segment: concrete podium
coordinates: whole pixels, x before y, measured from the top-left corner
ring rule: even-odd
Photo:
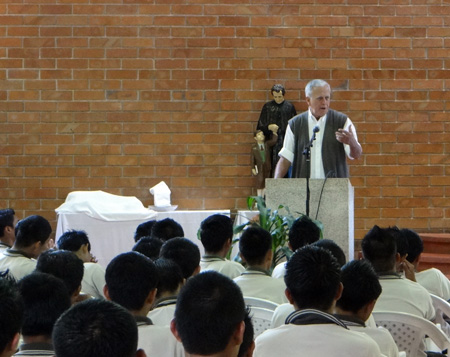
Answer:
[[[310,218],[320,220],[324,225],[323,237],[334,240],[345,252],[348,261],[354,259],[354,189],[348,178],[331,178],[327,179],[310,179],[309,183],[310,189]],[[266,179],[266,204],[268,208],[276,209],[281,205],[288,207],[292,215],[296,217],[306,213],[306,178],[292,178],[290,179]]]

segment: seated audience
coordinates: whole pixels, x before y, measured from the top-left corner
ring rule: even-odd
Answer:
[[[378,345],[366,335],[352,331],[347,329],[344,323],[333,315],[335,305],[341,294],[343,287],[340,281],[340,268],[335,258],[325,249],[311,245],[307,245],[294,253],[286,266],[285,282],[287,287],[286,294],[290,302],[295,307],[295,311],[286,319],[286,324],[274,329],[267,330],[256,338],[256,346],[254,355],[259,357],[288,356],[296,356],[300,354],[307,356],[381,356]]]
[[[292,226],[289,231],[288,242],[288,246],[290,250],[294,252],[298,249],[308,244],[311,244],[318,241],[320,238],[321,232],[319,227],[307,216],[303,215],[295,220]],[[285,272],[285,266],[286,262],[282,262],[275,267],[272,273],[272,277],[283,279]]]
[[[180,238],[184,237],[184,231],[182,227],[179,223],[174,220],[170,218],[168,218],[155,222],[151,230],[151,236],[161,239],[164,241],[174,238]]]
[[[168,357],[184,356],[184,352],[182,346],[172,335],[168,326],[155,326],[147,316],[154,303],[159,279],[157,270],[154,263],[148,257],[136,252],[127,252],[117,256],[107,265],[105,279],[106,279],[105,294],[107,299],[115,302],[127,309],[135,317],[139,335],[138,346],[144,350],[149,356]]]
[[[39,256],[36,267],[36,271],[38,272],[50,274],[62,280],[64,283],[70,296],[71,302],[73,304],[89,297],[81,296],[80,298],[81,285],[84,269],[82,261],[73,253],[69,251],[59,250],[49,250],[44,252]]]
[[[397,252],[395,239],[388,229],[384,229],[375,225],[364,237],[361,245],[364,258],[371,263],[379,277],[379,280],[382,287],[382,292],[375,305],[374,311],[392,311],[408,313],[422,317],[428,320],[433,320],[435,317],[435,311],[429,294],[427,290],[417,283],[401,277],[396,270],[397,264],[401,260],[400,256]]]
[[[20,295],[14,280],[4,276],[0,276],[0,357],[11,357],[17,350],[23,318],[23,301]]]
[[[39,255],[50,247],[51,243],[50,235],[52,231],[50,224],[43,216],[33,215],[20,220],[15,227],[15,233],[16,239],[12,247],[5,250],[0,257],[0,271],[9,271],[9,275],[15,279],[19,280],[34,271],[36,264],[36,260]]]
[[[4,209],[0,210],[0,253],[13,246],[15,239],[15,226],[18,220],[15,215],[15,211],[9,207],[8,209]]]
[[[377,328],[367,327],[365,322],[370,316],[377,299],[381,293],[381,286],[379,282],[378,277],[373,268],[367,260],[355,260],[348,263],[342,267],[341,280],[344,287],[342,294],[336,305],[336,316],[344,322],[349,329],[365,333],[377,342],[382,354],[388,357],[396,357],[400,354],[393,338],[388,330],[382,327]]]
[[[187,279],[199,273],[200,269],[200,252],[198,246],[187,238],[177,238],[172,238],[165,242],[161,248],[160,255],[161,258],[170,259],[177,263],[181,269],[184,279]]]
[[[143,254],[152,260],[155,261],[159,256],[161,248],[164,242],[161,239],[148,236],[144,236],[139,239],[135,244],[131,250]]]
[[[151,231],[153,226],[156,221],[157,220],[149,220],[138,225],[134,234],[134,241],[137,243],[142,237],[146,237],[151,236]]]
[[[158,272],[159,280],[157,287],[156,300],[152,309],[149,313],[148,316],[155,325],[169,326],[174,316],[175,308],[178,294],[185,281],[180,268],[175,262],[169,259],[160,258],[154,262]]]
[[[287,300],[284,292],[286,287],[283,280],[272,278],[269,272],[272,262],[273,255],[272,248],[272,238],[269,232],[259,227],[248,227],[242,234],[239,241],[239,246],[241,258],[248,266],[241,275],[234,280],[241,289],[244,297],[254,297],[268,300],[280,304],[287,302]]]
[[[202,221],[200,228],[200,238],[205,250],[205,255],[201,258],[200,263],[201,271],[213,270],[223,274],[232,279],[240,275],[245,269],[241,264],[233,261],[227,260],[226,257],[232,246],[233,232],[233,224],[231,219],[227,216],[219,214],[215,214]]]
[[[23,344],[20,345],[19,351],[13,356],[54,356],[54,351],[52,343],[52,331],[57,320],[63,312],[70,308],[71,302],[68,291],[63,281],[49,274],[35,272],[23,278],[19,283],[19,290],[24,302],[24,318],[22,328]]]
[[[96,298],[104,298],[103,292],[103,288],[105,284],[105,277],[104,279],[105,272],[104,268],[96,262],[95,258],[91,253],[91,245],[86,232],[79,230],[72,230],[66,232],[58,239],[57,244],[58,249],[71,251],[83,262],[84,268],[81,291],[84,293]]]
[[[432,268],[418,272],[418,269],[422,252],[423,252],[423,242],[420,236],[412,230],[408,229],[401,229],[408,242],[407,260],[413,265],[415,273],[415,280],[430,293],[438,296],[445,300],[450,300],[450,281],[441,271],[435,268]]]
[[[345,265],[346,263],[346,257],[344,252],[340,246],[335,242],[333,240],[327,239],[321,239],[314,243],[312,243],[316,246],[321,247],[327,250],[331,253],[333,257],[335,257],[338,263],[341,267]]]
[[[56,357],[146,357],[145,351],[137,350],[138,336],[136,323],[132,315],[122,307],[112,302],[101,299],[89,299],[73,306],[68,310],[59,318],[54,327],[52,338]]]
[[[245,303],[241,292],[237,285],[227,277],[214,271],[207,271],[189,279],[180,291],[176,307],[175,318],[171,324],[171,331],[183,345],[187,355],[192,356],[212,356],[237,357],[243,338],[245,326],[244,320],[246,313]]]

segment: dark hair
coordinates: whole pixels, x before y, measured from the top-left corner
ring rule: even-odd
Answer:
[[[291,227],[289,231],[289,242],[293,251],[294,251],[308,244],[311,244],[318,241],[320,238],[320,229],[308,216],[304,215],[295,220]]]
[[[77,252],[83,245],[88,244],[88,250],[90,251],[91,248],[89,240],[86,232],[81,230],[69,230],[61,235],[57,242],[58,249],[66,250],[74,252]]]
[[[321,247],[329,251],[336,259],[338,263],[341,267],[345,264],[346,264],[346,257],[344,252],[341,247],[332,240],[328,239],[322,239],[312,244],[316,246]]]
[[[279,92],[281,91],[284,97],[285,93],[285,89],[283,85],[279,84],[276,84],[272,86],[271,90],[271,94],[273,94],[273,92]]]
[[[16,285],[15,281],[5,275],[0,276],[0,348],[0,354],[5,350],[7,346],[14,338],[15,334],[19,333],[22,325],[23,317],[23,302]]]
[[[160,238],[146,236],[140,238],[135,244],[132,249],[132,250],[140,253],[146,256],[152,260],[156,260],[159,256],[160,250],[164,242]]]
[[[392,226],[394,227],[388,227],[387,229],[390,234],[394,237],[396,244],[396,250],[400,255],[402,257],[406,256],[408,254],[408,250],[409,246],[407,238],[405,237],[403,233],[397,226]]]
[[[139,310],[143,307],[150,292],[157,287],[159,279],[156,267],[152,260],[141,254],[136,252],[127,252],[117,255],[107,266],[105,275],[105,279],[110,299],[129,310]]]
[[[406,259],[411,263],[422,253],[424,249],[423,245],[423,241],[421,237],[415,231],[408,229],[402,229],[401,231],[403,235],[404,235],[408,242],[408,254]]]
[[[199,265],[200,261],[200,253],[199,249],[197,245],[186,238],[172,238],[164,243],[161,249],[160,253],[160,257],[173,260],[180,266],[183,276],[186,279],[192,276],[195,271]]]
[[[41,242],[43,245],[47,240],[52,232],[52,229],[48,220],[41,216],[37,215],[33,215],[27,217],[23,219],[18,222],[15,228],[15,233],[16,239],[15,243],[16,247],[21,248],[25,248],[30,246],[37,242]]]
[[[219,273],[212,271],[207,271],[190,278],[181,290],[177,300],[175,315],[176,328],[186,351],[191,354],[207,355],[223,351],[229,342],[235,330],[244,319],[246,311],[245,305],[241,290],[231,279]]]
[[[247,311],[244,319],[245,327],[242,344],[241,344],[239,349],[238,356],[236,357],[242,357],[246,355],[254,340],[254,330],[251,318],[249,312],[250,311]]]
[[[272,238],[270,233],[264,229],[260,227],[248,227],[242,234],[239,240],[239,249],[242,256],[249,265],[254,265],[261,264],[266,256],[268,251],[272,250]]]
[[[132,315],[122,307],[112,302],[101,299],[89,299],[75,305],[64,313],[55,324],[53,335],[53,340],[55,355],[59,357],[130,357],[135,356],[137,347],[138,334],[136,321]]]
[[[184,278],[181,269],[177,263],[172,260],[163,258],[160,258],[155,261],[155,265],[157,269],[159,278],[159,282],[157,286],[157,299],[164,293],[175,293],[177,290],[183,283]]]
[[[151,232],[151,236],[159,238],[165,241],[177,237],[184,237],[184,232],[182,227],[179,223],[174,220],[170,218],[165,219],[161,220],[154,223]]]
[[[371,264],[366,260],[354,260],[342,266],[341,278],[344,288],[341,297],[337,302],[336,305],[345,311],[349,311],[355,314],[362,308],[371,302],[377,299],[381,293],[382,289],[377,275]]]
[[[324,311],[328,310],[332,304],[340,285],[340,267],[336,260],[328,250],[312,245],[308,245],[297,250],[286,264],[285,282],[296,304],[299,309],[314,308]]]
[[[83,261],[76,256],[74,252],[63,250],[48,250],[42,253],[41,253],[37,261],[36,267],[36,271],[50,274],[61,279],[64,283],[71,297],[80,288],[84,272],[84,266]]]
[[[21,333],[25,336],[36,336],[40,335],[51,336],[54,325],[62,313],[71,307],[71,301],[69,293],[63,281],[55,276],[48,274],[39,272],[35,272],[26,276],[19,281],[19,289],[24,302],[24,319]]]
[[[211,253],[216,253],[222,250],[222,249],[227,242],[232,240],[233,234],[233,223],[230,217],[220,214],[215,214],[208,217],[202,221],[200,228],[200,238],[206,252]]]
[[[149,220],[138,225],[134,234],[134,241],[137,242],[143,237],[151,236],[152,227],[156,222],[156,220]]]
[[[388,229],[383,229],[376,225],[364,236],[361,245],[364,258],[368,260],[372,265],[377,273],[391,271],[395,269],[396,257],[396,243],[394,238]]]
[[[0,210],[0,238],[4,236],[4,231],[6,227],[10,227],[14,228],[14,220],[15,212],[13,209],[9,208],[8,209],[4,209]]]

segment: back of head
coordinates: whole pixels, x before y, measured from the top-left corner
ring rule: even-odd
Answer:
[[[159,279],[155,265],[152,260],[141,254],[136,252],[128,252],[120,254],[110,261],[106,269],[105,279],[110,299],[131,311],[139,310],[143,307],[150,292],[157,287]]]
[[[212,271],[208,271],[197,275],[188,280],[181,290],[177,300],[175,315],[175,325],[186,352],[191,354],[208,355],[223,351],[228,344],[234,332],[245,318],[245,303],[240,289],[231,279],[219,273]]]
[[[233,224],[231,219],[227,216],[219,214],[215,214],[207,218],[201,223],[200,230],[200,238],[206,252],[211,253],[216,253],[222,250],[225,243],[232,240],[233,234]]]
[[[330,87],[329,83],[321,79],[314,79],[307,83],[307,84],[305,87],[305,96],[307,97],[311,97],[312,92],[315,88],[319,87],[323,87],[326,86]]]
[[[289,242],[292,250],[294,251],[308,244],[311,244],[318,241],[320,238],[320,229],[308,216],[304,215],[295,220],[291,227],[289,231]]]
[[[131,250],[142,254],[154,261],[159,258],[160,250],[164,242],[160,238],[146,236],[140,238],[133,247]]]
[[[391,234],[388,229],[383,229],[376,225],[365,235],[362,241],[361,246],[364,258],[368,260],[372,265],[377,273],[388,272],[395,270],[396,256],[396,243],[394,238]]]
[[[355,314],[362,308],[369,303],[377,299],[381,293],[382,289],[377,275],[370,263],[366,260],[353,260],[346,264],[342,267],[341,278],[344,288],[341,297],[335,304],[343,310],[351,312]]]
[[[408,254],[406,259],[411,263],[415,261],[423,251],[424,250],[422,238],[414,231],[409,229],[402,229],[401,232],[408,242]]]
[[[140,238],[144,237],[151,236],[151,233],[153,225],[156,223],[156,220],[149,220],[138,225],[135,232],[134,237],[135,242],[138,242]]]
[[[172,219],[168,218],[161,220],[154,223],[151,232],[151,236],[159,238],[165,241],[173,238],[180,237],[184,237],[184,232],[182,227],[179,223]]]
[[[57,322],[54,328],[53,335],[53,343],[56,357],[128,357],[135,356],[136,352],[138,335],[136,322],[132,315],[122,307],[112,302],[101,299],[90,299],[75,305],[63,314]]]
[[[338,291],[340,284],[340,266],[330,252],[322,248],[312,245],[308,245],[297,250],[291,257],[286,266],[285,283],[291,294],[294,301],[299,309],[313,308],[324,311],[328,310],[332,305]]]
[[[344,252],[341,247],[332,240],[328,239],[322,239],[314,243],[315,246],[321,247],[329,251],[336,259],[338,263],[341,267],[345,264],[346,264],[346,257]]]
[[[161,249],[160,253],[160,257],[172,260],[178,264],[181,269],[184,278],[186,279],[192,276],[197,268],[199,267],[200,259],[200,253],[199,249],[197,245],[186,238],[172,238],[164,243]]]
[[[83,245],[88,244],[90,248],[90,243],[86,232],[81,230],[71,230],[62,234],[58,240],[57,245],[58,249],[71,251],[76,253]]]
[[[20,332],[23,318],[23,302],[14,280],[4,276],[0,277],[0,355],[12,341],[15,335]]]
[[[254,226],[255,227],[248,227],[242,234],[239,240],[239,247],[240,253],[245,260],[249,265],[257,265],[262,264],[268,252],[268,251],[272,250],[272,238],[270,233],[263,228]]]
[[[4,231],[6,227],[10,227],[14,228],[14,220],[15,212],[13,209],[9,208],[8,209],[4,209],[0,210],[0,237],[1,239],[4,235]]]
[[[159,282],[157,286],[157,298],[164,294],[176,295],[180,286],[182,285],[184,280],[183,275],[181,269],[178,264],[171,260],[163,258],[158,258],[155,262],[159,278]]]
[[[64,283],[68,291],[71,296],[78,292],[83,278],[84,270],[84,265],[81,259],[80,259],[72,252],[64,250],[50,250],[43,252],[39,257],[36,266],[36,271],[49,274],[61,279]]]
[[[15,245],[19,248],[25,248],[30,246],[37,242],[45,243],[49,237],[52,231],[49,221],[42,216],[36,215],[26,217],[18,222],[15,228],[15,232],[16,238]]]
[[[399,253],[401,257],[405,257],[407,255],[409,247],[408,246],[408,241],[401,230],[396,226],[392,226],[394,227],[388,227],[387,229],[390,234],[394,237],[396,244],[396,249],[397,253]]]
[[[37,336],[41,335],[51,337],[52,331],[55,323],[62,313],[71,307],[71,302],[69,293],[63,281],[49,274],[36,272],[26,276],[19,281],[19,289],[24,302],[24,319],[21,333],[25,336]]]

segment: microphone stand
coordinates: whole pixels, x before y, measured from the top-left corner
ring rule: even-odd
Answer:
[[[309,182],[311,174],[311,164],[310,160],[311,152],[311,148],[313,147],[313,143],[316,138],[316,134],[319,130],[319,127],[315,127],[313,130],[313,134],[309,142],[305,147],[302,153],[305,156],[307,168],[306,173],[307,171],[306,180],[306,216],[310,217],[309,216],[310,208],[310,189]]]

